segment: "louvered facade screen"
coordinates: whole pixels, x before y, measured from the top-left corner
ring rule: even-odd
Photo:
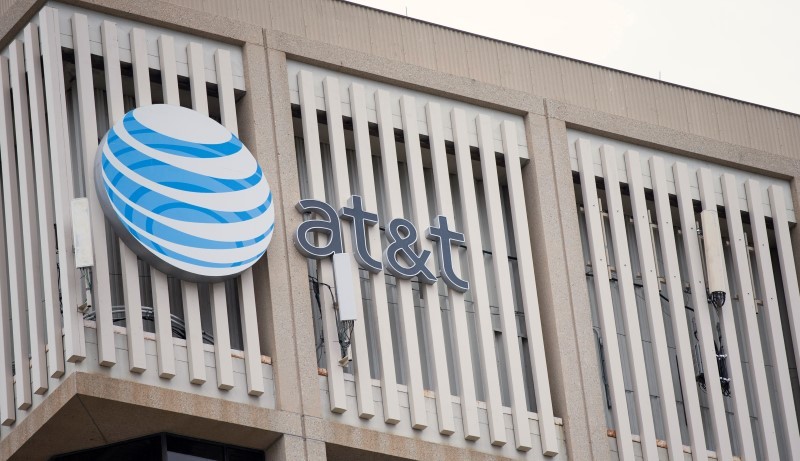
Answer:
[[[444,435],[460,445],[465,440],[491,453],[514,455],[533,449],[550,457],[562,451],[560,431],[553,414],[541,329],[522,172],[527,148],[520,118],[300,64],[289,63],[290,88],[294,88],[295,139],[302,197],[324,200],[338,210],[353,193],[362,196],[367,210],[378,214],[380,223],[369,231],[369,247],[377,259],[388,244],[384,227],[397,216],[411,220],[421,233],[439,215],[447,216],[467,239],[455,254],[456,268],[471,285],[463,295],[440,281],[433,285],[357,270],[358,316],[352,335],[353,362],[342,368],[339,363],[341,352],[334,300],[334,282],[329,261],[309,262],[309,283],[316,330],[317,356],[331,413],[353,424],[387,424],[416,430],[435,441]],[[419,250],[434,250],[433,242],[420,237]],[[345,251],[352,251],[348,228],[342,230]]]
[[[258,1],[46,2],[0,0],[6,34],[0,52],[0,458],[44,459],[148,434],[169,432],[267,452],[267,458],[350,459],[665,460],[800,460],[800,288],[798,284],[798,116],[578,62],[334,0],[314,2]],[[217,128],[251,168],[244,179],[215,156],[197,172],[198,149],[189,161],[136,139],[120,141],[126,160],[96,155],[106,133],[131,110],[180,112]],[[188,260],[229,249],[248,260],[218,259],[205,266],[252,267],[224,281],[198,283],[204,274],[171,269],[126,246],[125,226],[138,227],[148,241]],[[216,183],[240,181],[265,193],[245,212],[236,208],[242,196],[215,189]],[[209,220],[158,230],[163,211],[186,206]],[[120,223],[105,219],[103,186],[119,199],[105,211],[118,212]],[[162,125],[199,136],[208,131],[188,122]],[[335,227],[340,236],[326,256],[312,252],[329,243]],[[352,217],[355,198],[374,224]],[[231,227],[218,212],[250,216]],[[152,206],[142,197],[151,191],[169,199]],[[447,228],[464,236],[447,240],[431,230]],[[156,180],[136,171],[152,167],[160,176]],[[125,195],[117,185],[135,176]],[[211,196],[214,206],[193,207]]]
[[[224,397],[274,406],[268,357],[261,356],[252,270],[229,282],[197,284],[169,277],[145,264],[115,235],[103,216],[95,191],[93,167],[99,141],[111,125],[130,109],[156,103],[182,105],[213,117],[231,131],[237,133],[236,97],[244,91],[240,48],[58,4],[58,8],[44,7],[0,55],[0,147],[3,217],[0,221],[0,354],[0,420],[7,427],[24,418],[73,372],[123,368],[125,372],[166,386],[186,389],[210,387]],[[76,269],[73,234],[76,225],[90,226],[94,259],[92,268]],[[72,223],[71,200],[88,197],[90,223]]]
[[[640,448],[645,459],[657,459],[659,447],[666,448],[670,459],[705,459],[705,451],[716,452],[717,459],[795,459],[800,456],[796,407],[798,342],[800,319],[795,262],[788,229],[795,219],[788,195],[788,183],[574,131],[570,136],[584,258],[608,426],[619,459],[633,459]],[[726,302],[720,307],[712,305],[707,288],[706,235],[722,234]],[[703,210],[713,211],[711,220],[701,220]]]

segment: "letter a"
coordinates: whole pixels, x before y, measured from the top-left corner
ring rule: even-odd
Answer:
[[[342,252],[341,231],[339,220],[335,210],[328,204],[319,200],[303,199],[295,206],[300,213],[315,213],[324,219],[313,219],[307,220],[300,224],[295,232],[294,239],[295,246],[300,253],[309,258],[320,259]],[[313,242],[313,235],[310,239],[309,234],[320,233],[327,235],[327,244],[317,247]]]

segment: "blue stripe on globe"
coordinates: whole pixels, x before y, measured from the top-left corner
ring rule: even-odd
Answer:
[[[190,109],[177,106],[158,104],[132,109],[111,128],[100,143],[95,163],[95,187],[104,213],[121,239],[141,258],[164,273],[194,282],[215,282],[233,277],[250,267],[265,253],[271,239],[275,224],[271,190],[260,167],[250,152],[234,134],[211,118]]]

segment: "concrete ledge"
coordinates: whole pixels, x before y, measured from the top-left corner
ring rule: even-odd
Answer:
[[[89,448],[159,432],[168,432],[262,450],[268,447],[283,434],[302,436],[302,424],[300,415],[133,382],[96,374],[74,372],[4,439],[0,443],[0,459],[44,460],[55,454]]]
[[[698,135],[637,120],[568,104],[557,100],[547,99],[545,105],[548,117],[564,121],[567,127],[598,134],[649,147],[656,148],[685,156],[708,161],[782,179],[791,179],[800,176],[800,162],[797,157],[800,153],[777,154],[709,138]]]
[[[66,3],[129,19],[164,27],[175,30],[234,44],[254,43],[259,45],[264,44],[260,26],[241,22],[232,18],[215,15],[197,10],[158,0],[58,0]]]
[[[263,36],[261,27],[226,17],[218,16],[158,0],[60,0],[61,2],[74,5],[128,19],[134,20],[229,43],[238,44],[251,43],[263,46]],[[8,10],[0,14],[0,49],[4,48],[24,27],[30,20],[45,4],[47,0],[17,0]]]
[[[312,417],[306,416],[303,419],[306,437],[340,447],[328,447],[329,459],[368,460],[412,459],[419,460],[485,461],[503,461],[512,459],[463,448],[458,448],[443,444],[429,442],[416,439],[368,429],[361,428]],[[338,453],[346,454],[347,458],[339,458],[334,455]]]
[[[544,114],[544,100],[535,95],[486,83],[473,79],[454,75],[326,43],[317,41],[275,30],[265,30],[265,41],[268,48],[286,53],[288,58],[344,72],[358,76],[478,105],[519,115],[529,113]]]
[[[19,33],[35,14],[39,11],[47,0],[16,0],[6,11],[0,12],[0,49],[4,49],[15,36]]]
[[[51,391],[46,399],[32,411],[25,419],[16,423],[12,431],[0,441],[0,459],[9,459],[14,454],[42,428],[49,425],[52,417],[60,412],[76,396],[76,386],[77,378],[75,373],[65,379],[57,388]],[[75,436],[85,435],[80,421],[75,421]]]
[[[288,58],[379,81],[516,114],[543,115],[566,122],[567,126],[692,157],[784,179],[800,176],[800,152],[770,152],[703,136],[649,122],[570,104],[559,100],[542,98],[532,94],[514,90],[443,72],[274,30],[264,29],[266,47],[286,54]]]

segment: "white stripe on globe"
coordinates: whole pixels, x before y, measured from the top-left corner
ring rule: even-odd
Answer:
[[[207,193],[186,191],[168,187],[146,178],[131,170],[114,156],[106,144],[103,148],[104,158],[129,179],[142,186],[178,201],[201,207],[207,207],[214,210],[230,212],[243,211],[255,208],[262,204],[261,193],[269,191],[269,186],[264,178],[251,190],[216,193],[211,195]]]
[[[274,229],[274,212],[269,184],[249,150],[228,130],[214,120],[187,108],[167,105],[151,105],[130,111],[110,129],[99,146],[95,162],[95,184],[103,211],[119,236],[137,255],[164,273],[194,282],[214,282],[234,277],[254,264],[267,249]]]
[[[184,141],[190,144],[216,144],[225,142],[229,139],[232,133],[219,123],[208,123],[213,121],[206,116],[196,111],[178,106],[169,106],[161,104],[154,104],[135,109],[137,120],[143,125],[166,136]],[[180,120],[175,119],[180,116]]]
[[[254,174],[258,166],[256,161],[248,150],[244,148],[235,153],[225,157],[198,160],[168,153],[154,149],[140,142],[122,127],[115,132],[125,142],[140,152],[150,157],[176,167],[200,174],[209,175],[224,179],[239,179],[246,178]]]
[[[254,239],[263,234],[262,229],[267,228],[274,222],[274,210],[271,206],[267,211],[250,221],[227,223],[203,223],[187,222],[165,217],[141,207],[126,197],[122,196],[113,185],[109,185],[104,173],[105,182],[113,191],[119,195],[124,203],[140,213],[182,232],[198,237],[212,239],[220,241],[237,241]],[[237,240],[232,240],[233,236],[239,237]]]
[[[203,278],[193,277],[182,277],[185,280],[200,282],[208,281],[213,282],[225,280],[230,278],[245,270],[249,265],[242,269],[237,274],[231,275],[230,272],[231,272],[230,268],[203,268],[204,274]],[[187,273],[196,270],[195,266],[166,256],[161,256],[164,262],[168,263],[173,268],[173,272],[177,270]]]
[[[158,236],[144,231],[140,231],[144,236],[151,239],[155,243],[182,256],[197,259],[202,259],[217,264],[233,264],[250,259],[259,255],[267,248],[264,242],[266,239],[252,245],[243,247],[237,247],[229,249],[211,249],[201,248],[184,245],[159,238]],[[123,222],[130,225],[129,221],[122,217]]]

